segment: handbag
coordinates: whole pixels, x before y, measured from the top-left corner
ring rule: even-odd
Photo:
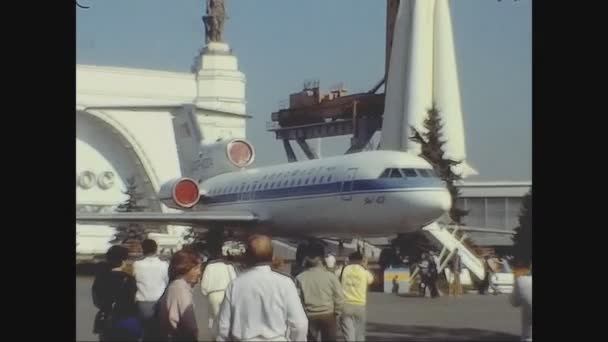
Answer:
[[[115,297],[110,306],[110,310],[104,310],[100,309],[97,313],[94,320],[93,333],[96,334],[101,334],[108,331],[108,329],[112,326],[113,322],[113,314],[116,304],[116,299]],[[123,287],[127,280],[126,276],[122,281],[121,287]]]
[[[103,310],[99,310],[95,317],[93,331],[94,334],[101,334],[107,331],[111,326],[113,317],[112,313],[115,306],[115,302],[113,302],[110,311]]]

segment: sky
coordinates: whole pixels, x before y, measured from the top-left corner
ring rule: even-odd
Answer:
[[[277,111],[281,102],[287,100],[290,93],[300,91],[304,80],[319,79],[323,91],[341,81],[350,93],[368,91],[381,79],[384,71],[386,2],[382,0],[226,0],[228,19],[225,25],[224,39],[231,47],[239,62],[239,68],[247,78],[246,90],[247,112],[254,117],[247,122],[247,137],[256,147],[256,164],[261,166],[287,162],[282,144],[265,128],[272,112]],[[466,180],[531,180],[532,160],[532,1],[451,0],[451,11],[465,130],[467,161],[481,174]],[[76,38],[76,59],[78,64],[102,65],[188,72],[204,41],[204,30],[201,18],[205,11],[205,0],[79,0],[87,9],[77,9]],[[348,137],[325,139],[322,143],[322,156],[343,154],[348,147]]]

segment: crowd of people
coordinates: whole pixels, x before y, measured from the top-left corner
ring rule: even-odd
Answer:
[[[168,263],[157,256],[157,245],[155,241],[147,239],[142,242],[143,257],[128,268],[129,253],[127,248],[113,245],[106,253],[106,266],[97,274],[92,287],[93,303],[99,310],[95,317],[94,330],[101,341],[197,341],[199,332],[194,306],[193,289],[199,282],[201,294],[207,299],[209,320],[207,328],[215,341],[336,341],[339,331],[346,341],[365,341],[367,291],[375,279],[367,266],[367,261],[360,252],[354,252],[337,268],[335,256],[326,253],[322,244],[312,243],[301,250],[294,272],[290,275],[279,271],[280,263],[274,258],[271,238],[264,235],[254,235],[249,238],[242,265],[237,265],[224,258],[220,249],[206,261],[199,248],[186,247],[174,254]],[[532,276],[531,271],[517,278],[510,299],[512,305],[522,307],[522,340],[532,340]],[[420,270],[422,295],[428,289],[431,297],[437,297],[438,257],[432,253],[424,253],[416,265]],[[452,276],[449,282],[449,294],[461,296],[460,274],[463,266],[459,256],[456,252],[449,265]],[[488,277],[506,267],[503,261],[486,258],[485,262],[489,270]]]
[[[367,291],[375,278],[367,268],[367,260],[358,252],[352,253],[345,264],[336,269],[335,257],[326,255],[323,244],[312,244],[305,249],[302,256],[303,261],[295,276],[280,272],[274,258],[271,238],[264,235],[253,235],[248,240],[242,267],[237,267],[218,253],[205,262],[200,250],[188,246],[174,254],[168,263],[157,256],[157,244],[152,240],[142,241],[143,258],[133,263],[132,271],[127,270],[128,250],[121,246],[112,246],[106,254],[107,266],[97,274],[92,287],[93,302],[99,310],[95,318],[94,331],[101,341],[196,341],[199,333],[194,307],[193,292],[196,284],[200,282],[200,291],[207,300],[209,316],[208,327],[213,339],[219,341],[335,341],[340,331],[346,341],[365,341]]]

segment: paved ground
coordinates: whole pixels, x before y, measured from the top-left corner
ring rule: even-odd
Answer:
[[[404,297],[379,293],[370,293],[367,311],[368,322],[367,327],[367,336],[369,341],[405,341],[409,340],[420,341],[506,341],[517,340],[520,329],[519,311],[509,305],[505,295],[494,296],[466,295],[460,298],[441,297],[436,299]],[[92,334],[92,324],[96,310],[92,303],[90,292],[92,277],[76,277],[76,336],[78,341],[97,341],[96,335]],[[206,321],[207,317],[204,300],[197,287],[195,293],[196,316],[202,331],[199,337],[201,341],[209,340]]]

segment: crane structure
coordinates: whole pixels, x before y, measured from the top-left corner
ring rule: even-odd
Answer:
[[[348,95],[342,84],[335,87],[326,94],[321,94],[318,80],[305,82],[301,92],[290,94],[288,107],[272,113],[268,131],[274,132],[276,140],[282,140],[286,153],[289,162],[295,162],[297,159],[290,141],[296,141],[309,160],[319,158],[314,150],[307,144],[308,139],[322,138],[335,136],[352,135],[350,147],[345,153],[357,152],[369,147],[370,141],[375,132],[382,128],[385,94],[377,92],[385,83],[388,70],[395,21],[400,0],[386,0],[386,46],[385,73],[377,84],[367,92]]]

